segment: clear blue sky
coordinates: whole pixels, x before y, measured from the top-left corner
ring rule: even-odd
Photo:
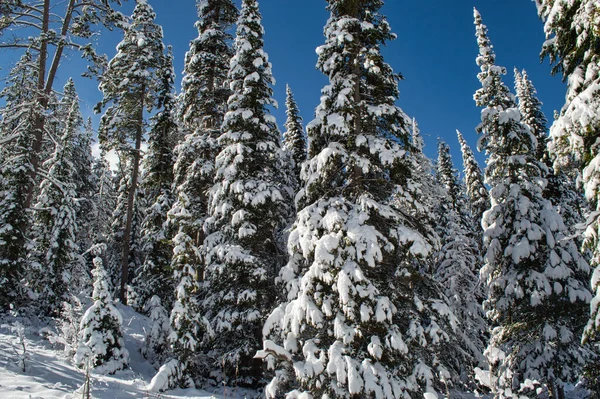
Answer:
[[[443,138],[452,147],[456,167],[463,169],[455,129],[460,129],[473,148],[477,138],[474,128],[479,122],[480,111],[475,105],[472,97],[479,84],[476,75],[479,69],[474,62],[478,51],[474,35],[472,7],[477,7],[489,29],[489,34],[496,51],[498,64],[507,67],[508,71],[505,81],[512,89],[513,79],[513,67],[525,68],[537,89],[548,119],[552,120],[553,111],[560,108],[564,101],[565,88],[558,77],[550,77],[548,61],[540,65],[539,52],[544,39],[542,23],[537,17],[535,3],[529,0],[445,0],[422,1],[388,0],[382,9],[398,39],[388,43],[384,51],[385,60],[406,78],[400,84],[400,97],[398,104],[408,115],[416,117],[426,141],[425,153],[435,158],[437,137]],[[274,112],[280,126],[285,122],[285,84],[290,84],[300,108],[305,124],[311,120],[326,78],[314,68],[317,60],[315,48],[323,43],[323,27],[328,17],[325,0],[259,0],[265,31],[265,49],[269,55],[277,83],[274,89],[280,108]],[[197,17],[194,0],[149,0],[157,15],[157,22],[163,26],[166,44],[173,45],[178,89],[184,59],[189,43],[197,34],[194,24]],[[94,81],[77,79],[76,83],[87,114],[100,97]],[[112,57],[121,35],[113,33],[99,37],[100,47]],[[77,76],[81,70],[76,53],[59,75],[61,83],[70,75]],[[129,0],[122,11],[129,14],[135,3]],[[485,157],[479,154],[478,158],[482,163]]]

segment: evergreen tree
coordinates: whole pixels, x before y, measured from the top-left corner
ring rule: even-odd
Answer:
[[[466,349],[465,357],[468,361],[459,368],[463,382],[473,382],[473,369],[477,366],[484,367],[486,362],[483,356],[483,352],[485,348],[487,325],[481,304],[485,295],[479,281],[479,269],[482,263],[479,244],[475,237],[480,238],[481,234],[475,234],[470,230],[472,218],[467,209],[467,199],[463,196],[464,191],[452,162],[450,154],[450,147],[441,140],[438,146],[438,157],[436,175],[438,181],[442,186],[445,194],[441,198],[438,204],[437,215],[437,228],[441,243],[441,247],[437,254],[434,272],[434,277],[444,289],[444,293],[449,300],[454,313],[460,321],[462,347]]]
[[[101,255],[104,245],[99,245],[93,249],[94,256],[94,288],[92,297],[94,302],[86,311],[80,321],[79,346],[74,357],[74,363],[81,368],[87,367],[88,361],[91,367],[97,372],[111,374],[122,369],[127,365],[129,356],[127,349],[125,349],[121,331],[122,317],[119,311],[113,304],[112,298],[108,289],[107,278],[103,265]]]
[[[152,110],[156,105],[158,80],[156,75],[165,62],[162,28],[154,22],[155,13],[146,0],[136,0],[131,22],[125,30],[123,39],[117,46],[118,51],[114,58],[109,62],[108,67],[101,79],[100,88],[104,97],[96,110],[109,105],[101,119],[99,138],[106,150],[113,149],[131,158],[131,175],[128,183],[125,225],[122,240],[120,298],[123,303],[127,303],[126,290],[129,275],[128,264],[131,246],[131,235],[134,212],[134,200],[138,186],[141,151],[141,144],[145,128],[144,112]]]
[[[469,201],[470,209],[477,226],[479,226],[483,214],[489,207],[489,194],[484,183],[484,178],[480,168],[476,160],[473,152],[464,138],[461,133],[457,129],[457,134],[461,149],[463,161],[464,173],[464,180],[466,191]]]
[[[247,385],[255,385],[262,379],[261,362],[252,358],[262,344],[262,326],[275,295],[273,281],[282,263],[277,244],[277,233],[285,225],[289,200],[288,188],[282,184],[283,155],[280,146],[280,134],[274,117],[269,114],[269,107],[275,105],[271,87],[274,82],[267,54],[263,50],[263,30],[257,0],[244,0],[238,21],[234,47],[236,51],[231,61],[228,78],[232,90],[219,139],[222,149],[215,160],[215,183],[210,192],[209,217],[204,225],[208,234],[205,242],[206,254],[205,289],[200,308],[210,324],[210,334],[204,342],[205,350],[214,361],[213,367],[223,366],[223,379]]]
[[[91,118],[84,122],[82,129],[78,129],[74,138],[74,145],[72,161],[75,173],[73,179],[75,186],[75,191],[78,199],[77,218],[80,228],[77,234],[77,243],[82,250],[86,250],[92,246],[96,241],[94,235],[95,231],[92,226],[97,222],[94,219],[95,211],[94,196],[97,189],[96,184],[98,183],[93,171],[94,159],[92,152],[93,131]]]
[[[173,255],[171,266],[176,286],[175,302],[171,316],[172,333],[169,338],[175,359],[177,371],[169,374],[169,386],[188,385],[191,377],[197,377],[203,373],[196,352],[204,330],[198,307],[199,280],[204,278],[204,259],[201,253],[205,235],[203,228],[208,206],[208,191],[214,181],[214,163],[218,148],[217,140],[225,111],[227,98],[230,92],[226,84],[228,67],[232,53],[229,43],[231,37],[227,32],[237,17],[237,10],[231,0],[202,0],[197,3],[199,20],[196,24],[199,36],[190,43],[190,49],[186,54],[181,96],[179,100],[179,118],[186,137],[175,147],[174,186],[175,201],[168,215],[169,227],[173,233]]]
[[[487,252],[481,274],[488,286],[488,298],[483,305],[493,325],[491,340],[486,351],[495,383],[495,397],[502,398],[520,395],[534,396],[529,381],[546,385],[552,392],[553,397],[559,395],[563,384],[576,381],[590,354],[589,348],[580,346],[578,337],[582,332],[591,295],[585,284],[589,271],[589,266],[579,253],[573,240],[566,235],[567,231],[562,219],[550,201],[543,197],[543,188],[546,183],[537,155],[537,139],[527,126],[523,124],[514,97],[501,80],[506,69],[495,65],[495,55],[479,13],[475,9],[474,14],[479,53],[477,63],[481,69],[478,77],[483,86],[474,95],[477,106],[484,107],[481,124],[476,128],[481,135],[479,142],[487,154],[486,183],[490,185],[491,208],[483,216],[484,242]]]
[[[34,281],[34,289],[42,300],[38,304],[47,315],[58,315],[62,307],[62,302],[67,300],[69,293],[78,294],[87,284],[87,272],[84,267],[76,239],[78,228],[77,212],[78,208],[75,180],[76,171],[73,162],[76,136],[81,127],[82,120],[79,108],[79,99],[75,96],[71,101],[64,125],[63,135],[56,144],[54,153],[44,166],[48,171],[40,186],[40,192],[35,208],[35,222],[33,228],[34,251],[31,260],[36,271]]]
[[[175,292],[175,301],[170,316],[171,333],[168,338],[170,347],[174,357],[173,361],[175,365],[176,371],[169,374],[168,388],[173,388],[178,386],[185,387],[192,385],[194,378],[201,374],[201,366],[198,360],[197,352],[204,328],[204,324],[200,312],[197,296],[200,288],[198,272],[198,261],[201,257],[198,248],[193,244],[191,236],[185,233],[191,229],[187,224],[192,222],[192,215],[186,210],[190,208],[185,192],[180,192],[178,199],[169,213],[169,217],[178,221],[179,231],[172,240],[173,246],[173,256],[172,260],[173,278],[177,285]]]
[[[31,93],[36,95],[35,101],[44,112],[37,112],[33,127],[33,139],[29,153],[31,167],[27,184],[27,196],[23,207],[28,209],[35,198],[36,189],[40,180],[37,174],[39,168],[46,159],[44,155],[50,155],[52,151],[47,152],[45,144],[49,142],[53,122],[54,94],[54,84],[60,67],[70,64],[62,59],[66,49],[75,49],[94,64],[89,70],[96,72],[104,66],[105,58],[95,53],[92,37],[96,37],[95,26],[102,25],[109,29],[123,26],[124,17],[113,8],[115,4],[120,5],[122,0],[91,0],[83,2],[73,0],[66,2],[47,0],[3,0],[0,9],[2,13],[2,21],[0,25],[0,47],[4,49],[11,48],[21,50],[25,48],[27,53],[34,51],[36,83]],[[17,34],[2,35],[7,30]]]
[[[139,307],[143,309],[148,301],[156,292],[166,307],[170,308],[174,291],[170,266],[173,249],[166,229],[167,211],[171,208],[173,201],[172,189],[173,179],[173,140],[177,129],[173,111],[174,104],[173,91],[174,77],[171,49],[164,67],[156,74],[161,78],[162,86],[159,91],[158,106],[162,110],[153,117],[153,123],[148,135],[149,147],[144,159],[145,171],[142,187],[149,205],[145,213],[142,225],[140,238],[143,242],[143,251],[145,258],[142,268],[136,276],[133,283]]]
[[[92,219],[92,242],[107,243],[109,237],[111,233],[112,214],[116,207],[116,194],[114,184],[114,177],[106,158],[105,151],[101,150],[100,156],[93,162],[92,173],[95,184],[95,188],[92,201],[94,209]]]
[[[556,206],[566,225],[573,234],[579,237],[580,233],[575,226],[585,220],[583,215],[588,212],[584,198],[576,192],[575,176],[568,174],[566,170],[553,171],[553,159],[548,150],[548,137],[547,120],[541,108],[542,104],[537,97],[537,92],[525,70],[520,73],[515,68],[515,86],[522,122],[530,128],[537,140],[536,156],[544,168],[542,171],[548,182],[544,192],[544,197],[551,200]],[[578,246],[582,244],[581,239],[577,237]]]
[[[198,31],[198,37],[190,42],[190,48],[185,57],[184,74],[182,80],[182,92],[180,100],[180,118],[187,133],[192,133],[201,127],[208,129],[218,129],[222,121],[230,91],[225,84],[230,59],[233,54],[229,42],[232,36],[227,32],[237,19],[238,12],[231,0],[197,0],[197,4],[199,20],[196,24]]]
[[[536,0],[539,15],[545,22],[544,30],[547,38],[542,51],[542,57],[548,56],[553,66],[552,73],[560,73],[568,85],[565,103],[550,130],[551,141],[549,145],[550,152],[557,155],[554,161],[554,170],[576,170],[581,174],[584,192],[592,210],[598,210],[599,204],[598,180],[600,175],[599,161],[600,153],[596,144],[600,135],[600,35],[598,27],[600,23],[600,5],[594,0],[580,0],[569,2],[550,0]],[[583,339],[596,338],[600,329],[600,247],[598,238],[599,220],[596,216],[588,224],[585,234],[585,247],[592,252],[591,264],[595,268],[591,280],[591,286],[595,296],[592,301],[590,319]]]
[[[306,160],[307,152],[307,145],[301,118],[299,114],[299,110],[292,93],[291,89],[288,84],[286,87],[286,112],[287,118],[284,125],[286,130],[283,134],[283,147],[293,161],[293,166],[291,176],[291,184],[295,194],[299,189],[298,185],[302,163]]]
[[[0,98],[4,99],[4,106],[0,111],[0,140],[3,151],[3,157],[0,169],[0,309],[7,310],[11,303],[22,302],[24,290],[20,283],[26,268],[26,248],[27,240],[26,233],[30,223],[28,213],[25,205],[32,176],[33,166],[31,160],[31,150],[36,127],[35,122],[42,110],[36,98],[37,68],[31,55],[28,51],[21,58],[10,72],[5,89],[0,94]]]
[[[169,353],[169,343],[168,338],[171,332],[169,316],[168,312],[162,304],[159,296],[155,295],[147,301],[144,311],[152,321],[151,329],[147,332],[144,346],[141,350],[142,355],[151,362],[154,366],[160,366],[166,359]]]
[[[548,137],[547,120],[541,109],[542,103],[537,97],[537,92],[525,70],[520,73],[516,67],[514,70],[515,80],[515,86],[516,96],[518,100],[518,107],[521,114],[521,119],[522,123],[529,127],[537,141],[536,155],[537,159],[545,164],[549,164],[550,160],[547,148]]]
[[[310,397],[371,397],[382,398],[419,397],[440,387],[440,381],[452,378],[446,364],[438,355],[445,348],[451,351],[455,343],[449,322],[455,320],[444,300],[439,297],[439,286],[429,277],[432,245],[422,234],[420,221],[402,208],[390,205],[392,196],[402,196],[401,203],[411,202],[408,179],[417,180],[411,173],[416,163],[410,153],[410,120],[394,103],[398,96],[397,76],[383,59],[379,50],[383,44],[394,37],[384,16],[379,13],[383,1],[329,0],[330,17],[325,29],[326,43],[318,48],[318,68],[329,77],[329,84],[324,87],[315,120],[308,125],[309,143],[308,159],[303,172],[303,187],[297,196],[299,211],[288,243],[290,261],[280,274],[289,301],[275,308],[263,329],[268,335],[261,354],[275,370],[275,376],[267,388],[267,396]]]

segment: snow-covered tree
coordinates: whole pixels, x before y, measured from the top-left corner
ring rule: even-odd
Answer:
[[[285,224],[289,202],[289,188],[284,185],[282,176],[283,152],[280,146],[280,134],[269,108],[276,105],[271,86],[274,82],[268,56],[263,49],[263,30],[257,0],[244,0],[238,21],[234,46],[235,54],[231,60],[228,78],[232,90],[218,143],[222,148],[215,161],[215,183],[210,192],[209,217],[204,226],[208,234],[205,241],[206,253],[205,281],[201,309],[210,324],[210,334],[204,342],[204,349],[214,362],[213,367],[222,366],[223,379],[247,385],[256,385],[262,378],[262,363],[252,357],[262,345],[262,326],[276,293],[272,283],[283,261],[277,245],[278,233]]]
[[[67,49],[73,49],[93,63],[89,71],[96,72],[105,64],[105,58],[96,54],[94,45],[99,24],[111,29],[122,24],[124,17],[114,9],[114,5],[121,5],[121,0],[93,0],[64,2],[57,0],[3,0],[0,6],[2,21],[0,25],[0,48],[35,53],[33,58],[36,80],[35,86],[31,87],[31,94],[36,96],[35,101],[44,112],[38,113],[34,122],[33,139],[30,145],[29,157],[31,166],[24,207],[28,209],[35,198],[35,191],[40,180],[36,173],[45,159],[44,154],[48,149],[43,145],[49,142],[49,134],[53,120],[53,93],[55,81],[62,67],[68,70],[70,63],[65,61],[63,56]],[[6,30],[12,33],[5,35]]]
[[[162,28],[154,22],[156,16],[151,6],[144,0],[136,0],[131,22],[124,31],[124,37],[117,47],[117,53],[109,63],[106,71],[103,75],[99,87],[103,94],[103,100],[97,107],[97,112],[102,107],[108,107],[102,117],[99,132],[100,143],[107,150],[113,149],[126,156],[131,158],[131,175],[128,183],[125,226],[123,231],[122,244],[120,289],[119,295],[122,302],[127,304],[126,289],[129,273],[128,266],[134,210],[134,200],[138,186],[142,141],[145,130],[145,111],[151,111],[156,105],[159,80],[156,75],[165,62]]]
[[[105,151],[101,150],[99,157],[94,161],[92,169],[92,175],[95,182],[95,188],[92,201],[94,208],[92,219],[92,234],[93,242],[106,243],[111,232],[112,214],[116,207],[116,196],[113,173],[107,160]]]
[[[547,120],[541,108],[542,104],[537,97],[537,92],[532,82],[524,69],[521,73],[515,68],[515,87],[519,108],[523,123],[530,128],[537,140],[536,156],[544,168],[542,172],[548,182],[544,190],[544,197],[552,201],[561,215],[565,224],[573,234],[577,235],[578,247],[581,243],[580,234],[576,226],[584,220],[584,215],[588,212],[584,197],[578,194],[576,188],[574,171],[553,170],[553,157],[548,150],[548,135]]]
[[[173,156],[174,138],[177,128],[174,118],[174,97],[173,93],[174,75],[170,48],[167,60],[162,68],[157,74],[161,80],[162,84],[158,93],[158,106],[161,110],[152,118],[152,125],[148,135],[149,146],[144,159],[144,167],[145,171],[142,186],[146,200],[149,204],[145,211],[143,222],[141,228],[141,239],[143,243],[144,262],[134,279],[133,283],[139,307],[144,308],[148,300],[156,293],[160,298],[165,307],[171,307],[174,290],[170,265],[172,256],[172,247],[170,237],[167,230],[167,214],[173,203],[172,187],[173,181]]]
[[[86,368],[88,364],[97,372],[110,374],[122,369],[127,365],[129,356],[128,352],[125,348],[121,330],[122,316],[114,304],[108,288],[106,272],[103,267],[102,256],[104,245],[98,245],[93,251],[95,256],[93,260],[94,268],[94,288],[92,298],[94,302],[86,311],[82,317],[80,324],[80,330],[78,340],[79,346],[74,357],[74,363],[81,368]]]
[[[238,14],[237,9],[231,0],[197,0],[197,6],[199,19],[196,25],[198,32],[198,37],[190,42],[190,48],[185,57],[185,64],[182,81],[182,92],[180,98],[180,119],[187,133],[192,133],[197,129],[201,127],[208,129],[218,129],[222,121],[230,91],[225,83],[230,59],[233,54],[230,44],[231,36],[228,29],[236,22]]]
[[[545,21],[544,30],[547,38],[542,51],[542,56],[548,56],[554,66],[552,72],[561,74],[567,85],[565,104],[550,129],[551,140],[549,144],[550,153],[556,154],[553,167],[557,170],[565,170],[574,169],[580,173],[584,192],[592,210],[598,210],[600,193],[598,189],[600,151],[597,142],[600,135],[600,33],[600,6],[595,0],[582,0],[567,2],[552,0],[537,0],[539,16]],[[591,265],[595,268],[591,281],[592,290],[595,294],[591,307],[590,319],[585,334],[585,339],[598,337],[600,329],[600,243],[598,239],[599,220],[597,216],[590,220],[585,234],[585,247],[592,251]]]
[[[379,48],[394,37],[384,16],[379,13],[383,1],[362,2],[343,0],[329,0],[330,17],[324,31],[327,42],[318,48],[319,60],[317,66],[330,80],[324,88],[315,118],[308,126],[309,144],[308,160],[302,170],[303,187],[298,195],[298,214],[288,242],[290,261],[282,270],[279,278],[286,289],[288,300],[273,311],[264,328],[266,337],[262,354],[276,373],[266,391],[268,397],[369,397],[382,398],[419,397],[441,385],[440,380],[451,378],[449,371],[438,355],[444,347],[451,351],[454,346],[449,322],[456,322],[446,302],[439,297],[439,287],[427,273],[433,245],[422,235],[419,218],[390,204],[392,196],[404,197],[398,202],[404,204],[411,202],[408,180],[416,163],[408,151],[413,149],[410,140],[411,121],[394,103],[398,96],[397,76],[383,59]]]
[[[172,240],[173,250],[172,266],[173,270],[173,278],[177,285],[175,292],[175,301],[170,316],[171,333],[168,337],[171,351],[174,357],[173,361],[178,372],[169,374],[169,380],[166,385],[171,388],[178,386],[186,387],[193,384],[193,378],[198,376],[201,372],[196,353],[205,328],[200,311],[197,296],[200,288],[198,272],[198,262],[201,257],[198,249],[194,244],[191,237],[185,232],[190,230],[187,224],[192,219],[188,209],[187,195],[180,192],[179,199],[174,205],[181,204],[181,208],[172,208],[168,216],[176,219],[179,223],[179,231]]]
[[[288,84],[286,87],[286,114],[287,118],[284,125],[286,130],[283,134],[283,147],[293,162],[293,167],[291,171],[291,179],[294,191],[297,192],[299,188],[298,185],[302,163],[306,160],[307,152],[307,145],[306,138],[302,124],[302,121],[297,104],[294,99],[292,91]]]
[[[486,187],[485,187],[483,174],[476,160],[473,152],[464,138],[461,133],[457,129],[457,135],[461,148],[463,163],[464,182],[472,215],[478,226],[480,225],[481,218],[483,214],[489,207],[489,195]]]
[[[146,338],[144,342],[144,346],[141,350],[142,355],[151,362],[154,366],[160,366],[170,353],[169,348],[169,343],[168,338],[171,332],[169,316],[168,312],[162,304],[160,297],[154,294],[146,303],[144,311],[148,315],[152,322],[151,328],[146,334]]]
[[[48,171],[40,186],[40,191],[35,208],[35,222],[33,226],[33,234],[34,250],[30,260],[37,276],[32,283],[34,290],[40,299],[38,304],[46,314],[58,315],[62,308],[62,302],[67,299],[69,293],[78,294],[87,284],[87,271],[84,267],[76,239],[79,226],[77,215],[78,206],[75,180],[76,170],[73,161],[76,144],[75,139],[80,132],[82,120],[79,107],[79,100],[77,96],[68,99],[71,104],[64,102],[62,107],[70,107],[63,125],[63,134],[56,143],[53,155],[45,162],[44,167]]]
[[[486,366],[483,355],[488,327],[481,304],[485,295],[479,280],[479,270],[483,262],[480,253],[480,246],[477,240],[482,234],[472,232],[472,218],[466,205],[468,200],[464,197],[464,190],[452,163],[449,146],[441,140],[438,145],[438,155],[436,175],[437,180],[442,186],[445,194],[441,197],[437,207],[437,229],[441,244],[435,260],[434,277],[444,289],[444,293],[449,300],[454,313],[460,322],[461,337],[467,363],[461,365],[461,379],[465,382],[473,382],[473,368]]]
[[[92,226],[97,222],[94,220],[95,210],[94,198],[98,182],[93,172],[94,160],[91,147],[94,133],[91,118],[83,122],[82,129],[78,129],[74,138],[74,145],[72,161],[75,170],[75,174],[73,180],[77,197],[78,209],[76,214],[80,228],[77,235],[77,243],[81,249],[86,250],[91,247],[94,242],[97,242],[94,236],[96,232]],[[65,95],[67,92],[67,87],[71,85],[69,83],[65,88]]]
[[[228,31],[237,18],[238,11],[231,0],[202,0],[197,3],[199,20],[196,24],[199,36],[190,43],[190,48],[186,55],[181,94],[179,98],[179,117],[185,136],[175,149],[176,161],[174,167],[174,202],[168,214],[168,223],[173,235],[174,249],[171,267],[177,287],[175,291],[175,302],[171,316],[171,327],[173,331],[169,337],[175,359],[172,364],[178,371],[169,374],[167,386],[188,385],[191,377],[195,378],[202,374],[196,351],[203,334],[204,328],[198,306],[200,280],[204,278],[204,258],[201,252],[205,236],[203,228],[208,206],[208,191],[214,181],[214,163],[218,148],[217,142],[230,91],[226,84],[228,67],[232,53],[229,42],[231,37]]]
[[[589,348],[580,346],[578,338],[585,324],[587,307],[591,298],[586,282],[589,274],[589,266],[579,253],[562,220],[552,203],[542,196],[546,182],[537,155],[537,139],[523,122],[514,97],[502,81],[505,69],[495,64],[495,54],[478,10],[474,10],[477,42],[479,47],[477,63],[481,70],[477,77],[483,85],[474,95],[477,106],[483,107],[481,124],[476,128],[480,134],[479,144],[489,157],[485,171],[486,183],[490,185],[491,208],[483,215],[484,245],[487,249],[481,275],[488,287],[488,297],[484,305],[493,327],[491,340],[486,351],[490,366],[497,398],[514,397],[530,390],[531,381],[546,385],[554,395],[559,395],[564,383],[576,381],[590,354]]]
[[[31,55],[27,51],[10,72],[4,89],[0,94],[5,106],[0,111],[0,139],[3,155],[0,167],[0,309],[8,310],[10,304],[23,300],[21,282],[26,266],[26,248],[27,240],[26,233],[30,223],[28,213],[25,205],[32,177],[33,167],[31,157],[31,152],[36,126],[35,122],[42,110],[36,98],[37,68]]]

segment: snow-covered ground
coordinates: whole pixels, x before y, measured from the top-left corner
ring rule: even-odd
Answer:
[[[24,326],[13,320],[5,322],[0,324],[0,399],[77,399],[83,396],[82,390],[85,378],[85,372],[73,366],[60,345],[51,343],[40,334],[40,326]],[[164,399],[186,398],[191,399],[251,398],[259,395],[255,392],[229,388],[212,393],[194,389],[178,389],[159,394],[148,391],[149,384],[156,371],[150,363],[142,357],[139,350],[144,342],[145,333],[149,328],[150,322],[148,318],[135,312],[131,308],[119,305],[118,308],[123,317],[123,329],[125,345],[130,355],[130,366],[125,370],[119,371],[113,375],[91,374],[91,396],[96,399],[131,399],[135,398]],[[569,386],[566,391],[566,398],[571,399],[585,399],[589,394],[581,388]],[[476,399],[474,394],[460,394],[460,399]]]
[[[82,389],[85,378],[85,372],[73,366],[64,353],[61,345],[51,343],[39,334],[39,326],[24,326],[14,322],[5,321],[0,327],[0,399],[71,399],[82,398]],[[257,396],[255,393],[227,388],[226,392],[211,393],[194,389],[179,389],[160,394],[149,392],[147,388],[156,371],[150,363],[140,355],[139,349],[143,344],[145,333],[149,327],[149,319],[135,312],[129,307],[117,306],[123,317],[123,330],[126,347],[130,355],[130,366],[125,370],[119,371],[113,375],[91,374],[91,396],[96,399],[179,398],[205,399],[212,398],[240,398]],[[23,351],[23,341],[26,347]],[[25,368],[23,372],[23,361]]]

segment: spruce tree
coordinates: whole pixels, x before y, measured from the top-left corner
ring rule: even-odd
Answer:
[[[281,266],[281,258],[277,247],[278,232],[285,225],[289,200],[288,188],[283,185],[282,171],[283,155],[280,145],[280,134],[275,121],[268,108],[275,105],[271,86],[274,82],[268,56],[264,51],[263,30],[257,0],[244,0],[238,21],[234,46],[235,54],[231,61],[228,79],[232,90],[219,139],[222,149],[215,160],[215,183],[210,192],[209,217],[204,225],[208,233],[205,243],[206,255],[205,288],[201,309],[210,324],[211,334],[205,342],[204,349],[214,361],[213,368],[222,365],[223,378],[231,382],[254,386],[262,379],[261,363],[252,357],[262,345],[262,326],[275,296],[273,281]]]
[[[464,173],[464,183],[469,201],[470,209],[474,219],[479,227],[483,213],[489,208],[489,194],[485,186],[482,172],[476,160],[473,152],[464,138],[461,133],[457,129],[457,134],[461,149],[463,161]]]
[[[141,228],[141,239],[143,243],[144,262],[141,269],[134,279],[133,283],[139,307],[145,308],[149,299],[156,293],[160,298],[163,305],[170,308],[174,291],[170,266],[173,248],[167,229],[167,213],[173,203],[172,187],[173,181],[173,156],[174,138],[177,128],[174,118],[174,97],[173,92],[174,76],[171,49],[164,66],[157,74],[162,84],[159,89],[158,106],[160,110],[152,119],[152,124],[148,136],[149,147],[144,159],[144,167],[145,171],[142,187],[149,205],[145,212]]]
[[[106,158],[105,151],[101,150],[99,157],[95,159],[92,168],[92,173],[95,184],[95,188],[92,201],[94,209],[92,219],[92,242],[103,243],[107,243],[109,237],[111,233],[112,214],[116,207],[116,196],[113,173]]]
[[[440,249],[436,255],[434,277],[444,289],[444,293],[449,300],[453,310],[460,323],[462,347],[466,349],[465,354],[467,362],[460,367],[462,382],[473,382],[473,371],[476,366],[484,367],[486,362],[483,356],[486,341],[487,325],[481,304],[485,295],[479,280],[479,272],[482,262],[478,240],[481,234],[472,232],[472,218],[468,210],[466,198],[456,170],[452,163],[449,146],[441,140],[438,145],[438,156],[436,174],[437,181],[442,185],[444,193],[437,206],[437,228],[441,243]]]
[[[74,364],[81,368],[87,367],[89,361],[90,366],[97,372],[111,374],[122,369],[127,365],[129,358],[128,352],[125,348],[121,330],[122,316],[114,304],[108,288],[106,272],[103,267],[102,256],[104,245],[98,245],[91,250],[95,256],[93,260],[94,270],[94,288],[92,296],[94,303],[89,307],[81,318],[79,336],[79,346],[74,357]]]
[[[545,22],[544,29],[547,39],[542,50],[542,57],[548,57],[553,65],[552,74],[560,74],[568,84],[565,103],[550,129],[551,140],[549,144],[549,151],[557,156],[554,161],[554,170],[563,170],[568,173],[573,169],[581,174],[584,192],[592,210],[597,211],[599,206],[598,180],[600,175],[599,160],[600,153],[596,144],[600,133],[600,33],[598,27],[600,19],[600,5],[594,0],[580,0],[569,2],[550,0],[536,0],[539,15]],[[596,216],[588,224],[585,234],[585,247],[592,252],[591,264],[595,268],[591,280],[591,286],[595,296],[592,302],[589,322],[585,331],[584,339],[597,338],[600,328],[600,247],[598,239],[599,220]]]
[[[577,235],[578,247],[582,242],[576,225],[584,221],[584,216],[588,211],[584,198],[577,193],[575,181],[577,177],[564,170],[553,171],[553,158],[548,149],[548,135],[547,120],[541,108],[542,104],[537,97],[537,92],[532,82],[524,69],[521,73],[515,68],[515,88],[523,123],[529,127],[537,140],[536,158],[540,161],[545,169],[541,170],[547,179],[548,183],[544,191],[544,197],[552,201],[561,215],[566,225],[573,234]]]
[[[36,127],[35,122],[42,110],[36,98],[37,68],[31,55],[28,51],[21,58],[10,72],[6,86],[0,94],[5,106],[0,110],[0,139],[3,149],[3,157],[0,169],[0,309],[8,310],[11,304],[16,304],[23,301],[24,287],[20,284],[26,268],[26,255],[27,233],[30,223],[28,212],[25,206],[33,172],[31,153]]]
[[[301,118],[298,107],[295,101],[290,86],[286,85],[286,114],[287,118],[284,126],[286,130],[283,134],[283,147],[286,151],[293,162],[293,167],[291,171],[291,184],[295,193],[299,189],[298,185],[300,177],[300,173],[302,164],[306,159],[307,153],[307,145]]]
[[[34,251],[30,259],[35,270],[34,289],[39,298],[38,304],[47,315],[58,315],[62,307],[62,302],[67,299],[69,293],[79,294],[86,285],[87,273],[83,264],[76,238],[79,227],[77,216],[78,205],[75,181],[76,171],[73,161],[75,149],[75,139],[81,128],[82,119],[79,108],[79,98],[69,98],[70,106],[64,101],[62,106],[68,106],[70,110],[66,115],[62,135],[55,145],[54,155],[44,163],[44,168],[48,170],[46,177],[41,183],[37,202],[35,206],[35,222],[33,226]]]
[[[481,123],[477,129],[481,136],[479,141],[489,158],[485,172],[486,183],[490,185],[491,208],[483,216],[484,242],[487,252],[481,274],[487,283],[488,297],[484,305],[493,327],[491,339],[486,352],[491,368],[496,397],[533,396],[531,381],[546,385],[553,395],[560,395],[564,383],[576,381],[590,353],[589,348],[580,346],[578,337],[582,332],[591,295],[585,284],[590,268],[578,251],[561,218],[550,201],[543,197],[543,188],[546,183],[537,154],[537,141],[530,129],[523,123],[514,98],[502,81],[505,68],[495,65],[495,54],[479,13],[474,9],[476,34],[479,50],[477,62],[482,71],[477,75],[483,86],[474,95],[477,106],[484,107]]]
[[[174,149],[176,160],[174,167],[174,202],[168,214],[169,228],[172,232],[174,249],[171,267],[176,288],[171,323],[172,332],[169,338],[178,372],[170,374],[169,386],[188,385],[191,379],[205,374],[196,353],[205,329],[199,312],[197,295],[200,291],[200,282],[204,277],[204,264],[203,247],[205,234],[203,229],[208,207],[208,191],[213,184],[215,158],[219,147],[217,142],[230,91],[226,83],[229,63],[232,53],[229,42],[231,37],[228,31],[237,18],[238,12],[231,0],[202,0],[197,3],[199,20],[196,24],[199,36],[191,42],[185,60],[184,75],[182,79],[182,93],[179,98],[178,118],[186,137]]]
[[[122,302],[127,304],[126,291],[129,273],[128,267],[131,243],[131,235],[134,212],[134,200],[138,186],[142,141],[145,130],[145,112],[150,111],[156,106],[157,88],[157,72],[165,62],[162,28],[154,22],[155,13],[146,0],[136,0],[131,22],[124,31],[124,37],[117,47],[118,52],[109,63],[106,71],[101,78],[100,88],[104,97],[97,109],[108,106],[102,118],[99,134],[100,141],[106,150],[114,149],[122,154],[122,157],[131,157],[131,176],[128,182],[125,225],[122,239],[121,274],[119,295]]]
[[[383,1],[329,0],[330,17],[325,29],[326,43],[317,49],[319,56],[318,67],[330,80],[324,88],[315,118],[308,126],[309,150],[303,173],[303,186],[298,195],[298,214],[288,242],[290,260],[279,276],[286,289],[288,300],[273,311],[265,326],[266,339],[261,354],[276,372],[266,391],[268,397],[337,397],[416,398],[441,386],[441,380],[451,378],[451,372],[438,356],[444,347],[451,351],[455,343],[449,322],[455,321],[445,301],[440,298],[439,287],[429,276],[432,244],[423,236],[419,219],[405,212],[406,208],[390,205],[393,195],[404,197],[398,202],[404,204],[411,202],[408,180],[418,178],[411,173],[416,164],[410,152],[410,120],[394,103],[398,96],[397,75],[384,61],[380,51],[382,45],[394,37],[384,16],[379,13]]]

